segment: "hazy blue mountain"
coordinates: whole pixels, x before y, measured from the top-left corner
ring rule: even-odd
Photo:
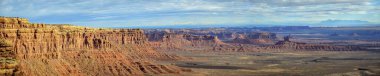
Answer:
[[[373,24],[367,21],[357,20],[334,20],[328,19],[330,20],[321,21],[321,22],[316,25],[319,26],[350,26],[365,25],[369,25]]]

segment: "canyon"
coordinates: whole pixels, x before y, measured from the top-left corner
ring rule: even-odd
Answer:
[[[175,60],[181,57],[177,56],[157,52],[148,46],[147,40],[141,29],[101,29],[82,27],[63,24],[39,24],[29,23],[27,19],[14,17],[0,17],[0,23],[1,29],[0,34],[0,38],[5,41],[13,43],[10,47],[1,46],[2,50],[1,55],[10,55],[16,59],[10,64],[15,65],[13,62],[17,63],[17,67],[0,67],[6,69],[4,75],[17,75],[40,76],[59,76],[74,75],[78,76],[87,75],[134,75],[156,74],[169,73],[181,73],[182,68],[171,65],[161,65],[150,62],[153,60]],[[13,69],[11,68],[17,69],[17,73],[9,74],[8,69]],[[2,54],[9,52],[9,51],[15,54]],[[6,48],[4,52],[2,47]]]
[[[379,75],[380,70],[377,65],[380,58],[378,54],[379,41],[376,34],[377,30],[345,30],[334,28],[321,28],[297,26],[277,27],[228,28],[207,28],[163,29],[142,29],[120,28],[95,28],[65,24],[40,24],[28,22],[28,19],[15,17],[0,17],[0,76],[107,76],[176,76],[180,75],[191,76],[218,76],[222,75],[233,76],[272,75],[270,76],[289,75]],[[314,31],[305,33],[305,30]],[[315,69],[312,67],[324,67]]]
[[[180,67],[191,68],[193,72],[189,73],[185,73],[182,75],[195,76],[311,76],[321,76],[375,76],[380,74],[380,70],[378,65],[380,59],[378,46],[379,42],[378,41],[379,35],[374,36],[372,33],[379,30],[361,30],[364,28],[350,28],[349,30],[345,30],[338,28],[328,28],[288,26],[286,27],[264,27],[242,28],[200,28],[160,29],[144,29],[145,33],[148,37],[148,41],[152,44],[154,49],[158,51],[193,58],[189,60],[175,61],[170,63]],[[342,35],[340,36],[330,36],[335,33]],[[352,33],[361,34],[352,37]]]
[[[243,52],[266,51],[275,51],[280,49],[283,51],[289,50],[312,51],[351,51],[364,50],[357,46],[342,46],[323,44],[315,44],[298,42],[290,41],[290,37],[286,36],[281,40],[275,33],[263,32],[251,31],[241,32],[231,31],[217,32],[221,29],[211,30],[201,30],[195,31],[197,30],[177,29],[166,29],[162,30],[145,30],[149,41],[153,45],[156,50],[162,50],[166,51],[169,50],[173,51],[180,50],[184,51],[188,50],[208,51],[218,51],[239,52]],[[222,35],[222,38],[217,37]],[[228,33],[228,37],[227,35],[223,33]]]

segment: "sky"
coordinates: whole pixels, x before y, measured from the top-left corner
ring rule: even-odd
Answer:
[[[96,27],[113,27],[136,26],[165,26],[188,25],[198,25],[202,26],[213,25],[238,25],[261,24],[312,24],[327,20],[356,20],[367,21],[373,23],[380,23],[380,0],[0,0],[0,16],[20,17],[27,18],[32,22],[37,23],[71,24]]]

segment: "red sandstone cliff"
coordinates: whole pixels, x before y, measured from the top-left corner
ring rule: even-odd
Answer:
[[[182,34],[173,33],[162,31],[164,32],[160,32],[150,33],[147,35],[153,46],[155,46],[156,49],[165,50],[192,50],[209,48],[210,47],[220,45],[226,45],[216,37],[207,35],[200,35]]]
[[[18,62],[17,62],[15,57],[15,53],[12,49],[12,47],[11,49],[12,45],[11,42],[8,41],[4,39],[0,39],[0,76],[13,76],[18,74],[19,72],[17,66],[18,68]]]
[[[172,32],[164,31],[155,31],[153,32],[147,33],[147,37],[148,37],[150,42],[154,48],[158,50],[169,51],[189,51],[193,50],[209,52],[218,52],[225,51],[223,52],[229,51],[233,52],[240,51],[246,51],[250,50],[253,51],[256,49],[255,46],[239,45],[232,45],[225,43],[218,39],[219,38],[215,36],[205,35],[201,35],[185,34]]]
[[[12,48],[15,52],[15,56],[19,62],[19,67],[20,75],[37,76],[42,76],[46,75],[50,76],[55,75],[67,76],[78,75],[102,75],[100,76],[109,75],[138,75],[149,74],[172,73],[179,73],[181,69],[175,66],[165,65],[160,65],[149,62],[148,60],[163,59],[175,59],[178,57],[160,53],[154,50],[148,45],[147,40],[141,29],[121,29],[117,30],[111,29],[98,29],[79,27],[75,26],[61,25],[37,24],[32,24],[27,21],[27,19],[20,18],[0,17],[0,38],[10,41],[14,43]]]

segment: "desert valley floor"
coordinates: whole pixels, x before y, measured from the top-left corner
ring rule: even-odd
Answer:
[[[322,75],[331,76],[362,76],[360,75],[368,76],[380,73],[380,56],[379,52],[365,52],[361,51],[357,52],[342,52],[320,51],[311,51],[307,52],[293,51],[288,52],[261,52],[239,53],[203,53],[177,52],[175,53],[177,54],[189,57],[192,57],[192,59],[183,61],[174,61],[171,63],[181,67],[190,68],[195,72],[189,73],[184,73],[185,76],[318,76]]]

